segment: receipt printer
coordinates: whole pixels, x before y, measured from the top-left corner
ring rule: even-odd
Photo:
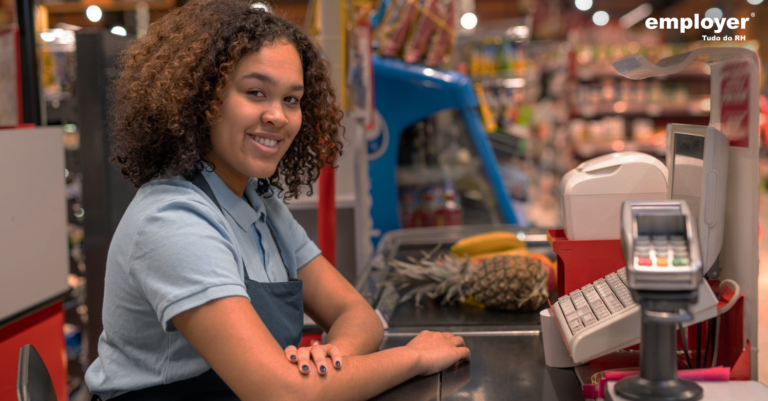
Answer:
[[[561,181],[562,206],[566,237],[570,240],[591,240],[620,239],[621,206],[624,201],[663,200],[668,198],[667,175],[667,167],[653,156],[637,152],[627,151],[614,153],[592,159],[581,164],[575,169],[568,172]]]

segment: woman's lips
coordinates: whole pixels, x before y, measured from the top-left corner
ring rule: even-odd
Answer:
[[[274,154],[278,153],[282,140],[278,140],[257,136],[258,135],[247,134],[251,142],[259,149],[263,152],[270,154]]]

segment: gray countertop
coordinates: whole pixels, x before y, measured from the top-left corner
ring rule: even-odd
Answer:
[[[539,334],[524,333],[464,335],[465,341],[473,354],[470,362],[462,362],[432,376],[415,378],[376,397],[376,401],[395,400],[412,400],[416,401],[439,400],[535,400],[557,401],[584,400],[581,387],[572,369],[560,369],[547,367],[544,362],[543,345]],[[405,345],[412,337],[404,335],[386,337],[382,345],[382,349]]]

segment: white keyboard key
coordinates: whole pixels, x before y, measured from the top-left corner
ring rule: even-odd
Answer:
[[[586,315],[580,317],[580,318],[584,326],[588,328],[593,325],[597,323],[597,319],[591,314]]]

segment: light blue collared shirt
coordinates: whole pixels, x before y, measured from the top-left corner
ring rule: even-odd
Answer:
[[[173,326],[172,317],[216,299],[234,296],[248,297],[244,282],[244,267],[252,280],[263,282],[287,281],[288,277],[267,225],[273,228],[287,268],[294,274],[321,253],[292,215],[274,188],[272,196],[259,197],[255,190],[258,181],[252,179],[247,186],[243,198],[232,192],[216,173],[202,170],[224,213],[196,186],[182,178],[156,179],[142,186],[126,211],[112,239],[107,260],[103,309],[103,331],[99,339],[99,356],[90,366],[85,377],[89,389],[106,400],[126,392],[182,380],[200,375],[211,368],[205,361]]]

